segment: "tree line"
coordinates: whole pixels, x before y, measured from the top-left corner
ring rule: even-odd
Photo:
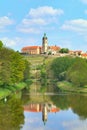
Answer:
[[[54,59],[51,65],[51,69],[53,72],[54,77],[59,81],[65,80],[73,84],[78,87],[82,87],[86,85],[87,85],[87,60],[85,59],[83,59],[79,57],[60,57],[55,59]]]
[[[15,52],[15,51],[9,48],[3,46],[3,44],[1,40],[0,43],[0,87],[4,87],[8,85],[9,87],[9,85],[13,85],[20,82],[25,81],[29,78],[29,74],[30,66],[29,62],[24,59],[23,56],[21,56],[19,52]]]

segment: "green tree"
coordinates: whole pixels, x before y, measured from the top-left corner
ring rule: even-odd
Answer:
[[[4,47],[3,46],[3,44],[1,40],[0,42],[0,48]]]
[[[8,83],[8,85],[11,84],[11,60],[10,62],[11,58],[11,53],[14,51],[7,48],[1,48],[0,53],[0,85],[3,86],[1,85],[6,86]]]
[[[54,59],[51,65],[51,70],[53,71],[54,75],[54,77],[60,80],[64,79],[65,78],[65,74],[68,69],[72,64],[74,62],[74,58],[68,57],[61,57]]]
[[[15,51],[9,48],[3,47],[0,49],[0,84],[1,88],[2,86],[13,85],[13,84],[23,81],[26,77],[26,79],[29,78],[29,69],[30,69],[27,61],[25,61],[25,59],[18,53],[20,52],[15,52]]]
[[[61,48],[59,52],[62,53],[68,53],[69,51],[69,49],[67,48],[62,48],[62,50]]]
[[[24,81],[25,81],[30,78],[30,63],[26,60],[25,59],[25,63],[24,76]]]
[[[72,67],[68,69],[70,70],[68,70],[66,75],[66,79],[71,82],[77,86],[82,87],[85,85],[87,85],[87,63],[85,59],[80,58],[76,58],[75,61],[75,63],[71,66]]]
[[[1,87],[3,85],[5,88],[7,84],[8,85],[11,84],[11,75],[10,70],[11,72],[10,67],[10,62],[8,60],[7,62],[3,61],[1,65],[0,74],[0,83]]]
[[[12,81],[13,83],[17,83],[23,80],[24,78],[25,62],[26,61],[24,61],[22,56],[17,52],[13,53],[13,54],[11,58],[12,62],[11,60],[11,75]]]
[[[41,76],[41,84],[45,86],[47,83],[47,75],[45,65],[42,65],[41,71],[40,74],[41,72],[40,78]]]

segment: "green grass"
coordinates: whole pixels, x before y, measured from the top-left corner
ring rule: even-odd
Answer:
[[[11,91],[7,89],[4,89],[0,88],[0,99],[2,99],[11,94]]]
[[[24,58],[26,59],[31,63],[31,67],[33,65],[35,65],[43,63],[44,56],[36,55],[31,55]]]
[[[42,55],[28,55],[30,56],[25,56],[25,60],[26,58],[31,64],[32,65],[37,65],[38,63],[38,65],[43,63],[43,62],[45,58],[45,63],[47,64],[53,60],[53,59],[57,57],[55,56],[50,56],[46,55],[48,56]]]
[[[77,87],[71,83],[66,81],[62,81],[57,83],[58,88],[62,91],[72,92],[81,93],[87,93],[87,86],[79,87]]]
[[[5,88],[0,88],[0,99],[2,99],[10,95],[14,92],[18,91],[19,90],[23,90],[21,89],[25,88],[26,85],[23,81],[23,83],[16,84],[16,86],[8,86]]]
[[[26,87],[26,83],[22,82],[23,83],[20,83],[15,86],[16,88],[16,90],[20,90]]]

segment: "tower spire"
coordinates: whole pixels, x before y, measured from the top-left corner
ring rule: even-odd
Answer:
[[[42,39],[42,53],[46,54],[48,49],[48,39],[46,35],[46,33],[44,33],[44,35]]]
[[[46,33],[44,33],[44,38],[46,38]]]

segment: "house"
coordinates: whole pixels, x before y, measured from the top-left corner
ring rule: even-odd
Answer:
[[[80,50],[72,51],[71,49],[69,52],[70,55],[80,56],[83,52]]]
[[[76,50],[75,52],[74,50],[74,55],[79,56],[83,53],[82,52],[81,50]]]
[[[61,47],[54,45],[56,46],[49,46],[48,49],[48,53],[51,52],[53,54],[57,54],[59,52],[60,48]]]
[[[81,54],[82,59],[83,58],[86,58],[87,60],[87,53],[85,53]]]
[[[21,51],[23,52],[21,53],[32,54],[41,54],[41,47],[39,46],[25,46],[27,47],[23,47]]]
[[[44,34],[44,35],[42,39],[42,46],[27,46],[22,48],[21,50],[22,54],[49,54],[47,53],[51,52],[51,54],[56,54],[60,49],[60,47],[56,46],[48,46],[48,39],[45,33]]]

